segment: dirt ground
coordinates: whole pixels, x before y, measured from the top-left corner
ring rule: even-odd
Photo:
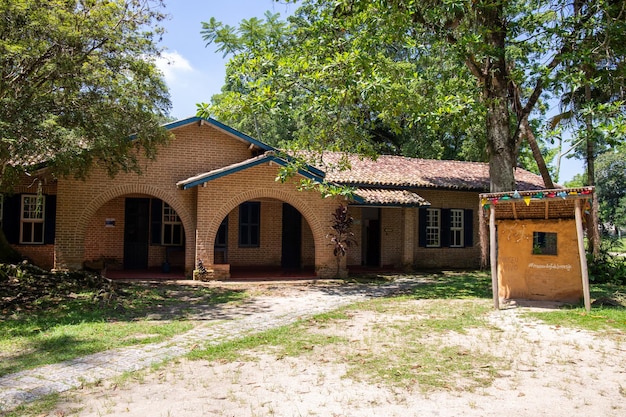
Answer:
[[[275,355],[269,347],[258,348],[234,362],[215,362],[179,360],[156,371],[142,372],[123,382],[107,381],[66,394],[50,416],[166,416],[170,417],[203,416],[487,416],[574,416],[626,416],[626,335],[619,332],[599,334],[542,324],[520,316],[526,307],[517,307],[489,313],[487,325],[462,335],[451,334],[442,342],[462,345],[470,352],[487,352],[504,359],[508,366],[498,372],[490,386],[476,389],[443,388],[432,390],[422,390],[416,387],[400,388],[381,383],[348,377],[347,365],[334,359],[325,348],[319,347],[297,357]],[[332,332],[357,341],[371,336],[372,324],[386,319],[371,311],[355,313],[346,323],[332,327]],[[418,307],[429,300],[414,300]]]

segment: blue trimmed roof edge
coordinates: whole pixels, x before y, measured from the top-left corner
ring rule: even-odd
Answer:
[[[177,185],[184,190],[195,187],[212,180],[238,172],[268,162],[274,162],[282,166],[286,166],[289,162],[282,158],[277,156],[273,153],[269,153],[255,159],[250,160],[244,163],[236,164],[229,168],[213,171],[214,172],[198,176],[195,180],[188,182],[180,181]],[[321,181],[323,177],[315,173],[300,169],[299,168],[298,173],[303,176],[312,180]]]
[[[176,128],[195,123],[204,121],[241,139],[252,144],[253,144],[266,151],[275,150],[273,147],[249,136],[226,125],[212,118],[203,118],[195,116],[162,125],[169,131]]]

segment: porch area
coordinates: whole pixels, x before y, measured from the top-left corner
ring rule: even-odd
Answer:
[[[232,267],[230,271],[230,278],[223,281],[241,281],[306,280],[316,279],[314,268],[294,269],[286,269],[278,267]],[[154,281],[187,280],[191,278],[185,275],[183,268],[174,268],[169,272],[165,273],[159,268],[150,268],[142,270],[112,270],[106,271],[105,276],[110,279],[115,280],[150,280]]]

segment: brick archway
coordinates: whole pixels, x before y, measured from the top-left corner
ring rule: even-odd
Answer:
[[[77,258],[75,261],[81,262],[84,255],[84,244],[89,223],[98,210],[105,204],[112,199],[126,195],[135,194],[140,194],[161,199],[173,208],[179,216],[183,225],[185,232],[185,270],[190,271],[193,269],[195,248],[195,222],[188,210],[177,194],[150,185],[142,184],[128,184],[110,188],[100,193],[87,204],[75,220],[75,227],[71,237],[71,245],[76,249]]]
[[[202,239],[199,238],[199,243],[202,247],[198,249],[205,254],[205,262],[213,263],[214,259],[214,249],[213,245],[220,225],[225,217],[234,209],[244,202],[262,198],[268,198],[280,201],[289,204],[298,210],[308,225],[311,231],[315,248],[315,265],[319,260],[319,250],[324,244],[324,229],[320,220],[312,208],[292,193],[287,192],[271,188],[260,188],[244,191],[231,198],[217,210],[215,210],[208,224],[208,228]]]

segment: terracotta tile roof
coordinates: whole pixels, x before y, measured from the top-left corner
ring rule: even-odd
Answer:
[[[381,189],[369,188],[357,188],[354,194],[363,199],[364,204],[379,205],[392,205],[417,206],[430,205],[430,203],[417,194],[406,190]]]
[[[487,192],[489,187],[488,164],[484,163],[419,159],[397,156],[382,155],[375,161],[352,155],[346,156],[340,153],[326,152],[315,163],[316,168],[326,173],[327,182],[342,184],[355,187],[357,196],[363,204],[380,205],[413,206],[429,205],[430,203],[416,193],[414,189],[425,188],[436,188]],[[288,160],[270,151],[261,155],[215,170],[196,175],[178,182],[177,186],[183,189],[194,187],[208,181],[246,169],[263,163],[274,162],[284,165]],[[523,169],[517,169],[516,174],[519,191],[544,189],[542,178]],[[316,170],[310,166],[298,172],[313,179],[320,179]],[[348,158],[351,169],[341,170],[337,167],[342,158]]]
[[[347,157],[351,166],[350,170],[340,170],[336,167],[344,154],[332,152],[325,152],[322,157],[323,163],[315,165],[327,173],[326,180],[348,185],[375,186],[411,188],[438,188],[464,190],[489,191],[490,181],[487,163],[440,160],[432,160],[386,155],[379,156],[375,161],[367,158],[363,159],[353,155]],[[545,188],[541,177],[526,170],[518,168],[515,174],[517,180],[518,190],[532,190]]]

